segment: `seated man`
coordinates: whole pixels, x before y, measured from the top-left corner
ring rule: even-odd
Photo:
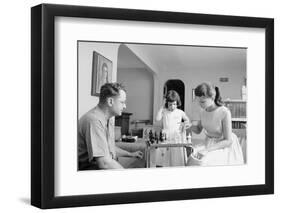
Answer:
[[[78,170],[103,169],[119,169],[123,168],[116,159],[120,156],[142,158],[143,154],[141,151],[129,152],[120,148],[115,146],[114,135],[114,116],[121,115],[123,110],[126,108],[126,93],[124,88],[121,84],[115,83],[106,83],[101,87],[99,101],[98,105],[81,117],[79,121],[78,132]]]

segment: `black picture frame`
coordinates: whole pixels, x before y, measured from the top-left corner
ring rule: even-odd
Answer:
[[[112,77],[112,61],[108,59],[102,55],[95,51],[93,53],[92,76],[91,93],[92,96],[99,96],[100,92],[101,85],[112,82],[111,75]]]
[[[156,11],[119,9],[96,7],[42,4],[31,8],[31,125],[31,204],[43,209],[52,208],[98,205],[147,202],[193,199],[268,194],[274,193],[274,20],[270,18],[246,17],[202,14]],[[265,184],[206,188],[138,192],[84,195],[63,196],[57,197],[54,194],[55,184],[54,157],[55,110],[55,60],[54,25],[55,17],[65,17],[96,18],[114,20],[123,20],[153,22],[209,25],[258,28],[265,29],[266,44],[265,51],[265,116],[266,125],[265,130]]]

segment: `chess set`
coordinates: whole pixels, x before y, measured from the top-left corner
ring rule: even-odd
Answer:
[[[191,135],[186,136],[186,132],[184,130],[181,134],[179,133],[175,133],[171,138],[171,135],[168,136],[166,132],[161,130],[160,131],[158,134],[155,130],[154,134],[152,130],[150,130],[148,136],[147,141],[146,141],[148,149],[156,148],[154,149],[161,148],[181,147],[184,147],[186,151],[188,157],[192,154],[194,150],[193,145],[191,139]]]
[[[147,142],[148,142],[151,144],[168,143],[182,143],[192,145],[191,137],[190,133],[187,137],[186,134],[186,132],[184,131],[181,133],[174,133],[173,136],[169,135],[168,137],[166,132],[162,130],[161,129],[159,133],[158,134],[155,130],[154,134],[152,130],[150,130],[148,134]]]
[[[184,156],[185,160],[185,165],[191,165],[189,161],[189,157],[193,154],[194,150],[193,145],[191,139],[191,135],[186,136],[186,132],[184,131],[180,133],[177,133],[168,135],[165,131],[161,130],[157,133],[150,130],[146,141],[147,145],[146,156],[146,160],[147,164],[146,167],[150,168],[150,154],[151,150],[160,148],[164,148],[169,149],[173,147],[184,148],[183,151],[187,154],[185,155]],[[193,159],[191,160],[195,160],[197,159]]]

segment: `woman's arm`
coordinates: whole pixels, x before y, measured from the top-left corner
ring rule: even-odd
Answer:
[[[203,128],[201,124],[201,121],[199,120],[197,125],[192,125],[190,128],[191,131],[197,134],[200,134]]]
[[[223,121],[222,119],[222,123],[223,139],[219,142],[214,144],[206,148],[207,151],[212,151],[228,147],[232,144],[231,136],[232,134],[232,127],[231,118],[231,114],[229,110],[224,111],[226,112]]]

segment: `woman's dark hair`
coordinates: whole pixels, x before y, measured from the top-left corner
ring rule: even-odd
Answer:
[[[213,98],[216,105],[219,106],[225,105],[224,104],[221,97],[220,92],[218,87],[211,85],[213,84],[207,83],[206,82],[197,86],[195,90],[195,96],[200,97],[204,97]]]
[[[100,90],[100,95],[99,102],[101,103],[105,103],[107,99],[107,98],[112,97],[118,96],[120,94],[120,90],[126,91],[123,85],[119,83],[107,83],[103,85],[102,86]]]
[[[168,102],[172,102],[176,101],[177,102],[177,106],[179,107],[181,106],[181,102],[179,94],[174,90],[169,90],[167,93],[166,97],[165,95],[166,100],[165,107],[168,108]]]

